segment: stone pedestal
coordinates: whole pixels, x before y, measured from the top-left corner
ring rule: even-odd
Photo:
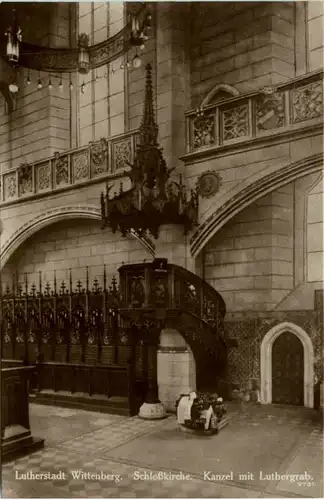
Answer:
[[[29,453],[43,447],[44,443],[44,439],[34,438],[31,434],[29,420],[29,408],[28,403],[29,381],[31,375],[36,367],[19,367],[5,368],[1,369],[1,457],[3,462],[11,460],[20,455]]]
[[[139,413],[139,417],[145,419],[151,420],[152,419],[158,419],[165,418],[166,415],[165,410],[163,405],[160,401],[158,395],[158,388],[156,382],[150,381],[147,395],[145,401],[140,408]]]
[[[194,357],[190,349],[183,338],[177,330],[169,328],[162,330],[160,338],[160,345],[157,356],[157,373],[159,398],[164,405],[167,411],[175,412],[175,403],[182,393],[188,393],[196,389],[196,374]]]
[[[30,430],[23,427],[19,425],[15,425],[6,428],[2,439],[1,450],[1,458],[3,462],[7,462],[12,460],[19,456],[29,454],[43,448],[44,446],[44,439],[38,438],[33,437]]]
[[[140,408],[138,416],[141,418],[151,420],[165,418],[166,415],[164,407],[162,403],[160,402],[152,403],[148,403],[144,402]]]

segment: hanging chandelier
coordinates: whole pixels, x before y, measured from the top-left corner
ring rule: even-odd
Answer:
[[[17,24],[17,18],[15,9],[13,9],[13,23],[6,29],[5,35],[7,39],[6,50],[6,54],[8,61],[14,64],[17,64],[19,60],[20,44],[22,41],[22,32],[20,28]]]
[[[14,67],[23,67],[33,70],[59,74],[77,72],[86,75],[89,71],[110,63],[127,53],[133,48],[144,50],[145,44],[149,38],[152,17],[148,6],[144,4],[129,16],[127,24],[117,34],[98,44],[89,45],[89,34],[81,33],[78,38],[77,48],[53,48],[30,44],[22,40],[22,31],[18,25],[16,12],[14,9],[12,23],[5,32],[5,44],[0,50]],[[141,57],[136,53],[131,64],[135,68],[141,67]],[[12,88],[19,89],[15,81]],[[28,73],[27,84],[31,83]],[[130,65],[127,61],[126,68]]]
[[[154,116],[151,66],[149,63],[146,67],[146,83],[144,109],[142,122],[139,131],[139,142],[131,170],[124,173],[131,179],[131,188],[124,192],[122,183],[119,193],[110,198],[110,186],[106,185],[106,193],[101,193],[101,205],[102,227],[110,226],[114,233],[118,229],[124,236],[132,230],[141,237],[149,233],[155,238],[158,238],[159,227],[164,224],[179,224],[183,226],[185,235],[197,223],[198,215],[198,194],[197,189],[187,190],[182,182],[181,175],[178,182],[169,177],[173,169],[168,169],[157,141],[158,129]]]

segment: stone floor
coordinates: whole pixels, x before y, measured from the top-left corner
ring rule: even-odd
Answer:
[[[33,435],[45,438],[45,449],[4,465],[2,469],[2,497],[8,498],[182,498],[322,497],[322,437],[320,413],[302,408],[246,405],[242,406],[233,403],[228,405],[230,423],[218,435],[210,437],[189,435],[180,430],[174,416],[155,422],[132,418],[32,404],[30,410]],[[61,475],[55,479],[38,478],[26,479],[38,473]],[[307,478],[295,476],[307,472]]]

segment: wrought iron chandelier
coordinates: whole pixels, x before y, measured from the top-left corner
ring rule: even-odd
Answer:
[[[112,187],[107,184],[106,193],[101,193],[101,210],[103,227],[110,226],[114,233],[118,228],[124,236],[132,230],[142,237],[148,232],[157,239],[159,228],[162,224],[178,224],[183,225],[185,234],[197,223],[198,215],[198,193],[196,189],[188,191],[183,184],[180,176],[179,183],[171,179],[170,175],[173,169],[168,169],[157,141],[158,129],[154,116],[151,65],[146,65],[146,80],[145,99],[143,117],[139,132],[139,141],[133,165],[129,165],[132,169],[123,173],[131,179],[131,188],[124,192],[122,183],[119,193],[110,198],[109,193]]]
[[[53,48],[29,44],[23,41],[23,32],[18,24],[16,12],[14,9],[12,23],[5,32],[5,43],[1,50],[7,60],[12,64],[14,68],[23,67],[33,70],[49,72],[49,89],[52,85],[52,80],[50,75],[54,73],[58,74],[78,72],[86,75],[91,69],[95,69],[112,62],[133,48],[144,50],[151,28],[152,15],[147,5],[143,5],[128,16],[128,23],[115,35],[100,43],[89,46],[89,37],[85,32],[78,35],[78,48]],[[137,50],[131,63],[126,63],[126,67],[132,66],[137,69],[141,64],[141,59]],[[13,93],[18,91],[18,84],[14,81],[9,88]],[[28,73],[26,84],[31,84],[30,74]],[[39,77],[37,82],[38,88],[42,88]]]

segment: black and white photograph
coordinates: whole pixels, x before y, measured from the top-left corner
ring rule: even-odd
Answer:
[[[107,499],[202,498],[323,498],[323,418],[324,214],[323,121],[324,1],[110,1],[106,2],[0,1],[0,340],[1,433],[0,498],[98,498]]]

